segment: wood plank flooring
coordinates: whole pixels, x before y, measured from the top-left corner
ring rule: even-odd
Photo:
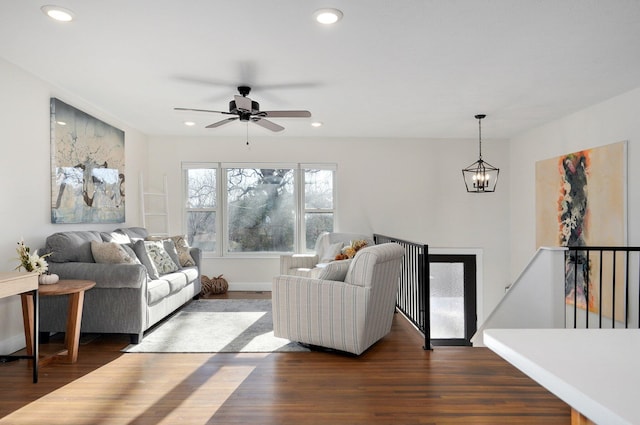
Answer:
[[[0,365],[0,424],[181,424],[259,424],[263,425],[308,424],[569,424],[571,408],[486,348],[438,347],[433,351],[423,351],[421,337],[401,315],[396,315],[391,333],[358,358],[331,352],[288,353],[146,354],[120,352],[128,343],[128,337],[103,334],[92,340],[84,335],[77,364],[51,364],[40,369],[40,383],[31,383],[31,371],[26,360]],[[228,293],[218,298],[269,298],[270,292],[260,293]],[[42,349],[55,350],[60,342],[55,336]]]

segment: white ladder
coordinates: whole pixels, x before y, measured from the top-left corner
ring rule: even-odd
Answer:
[[[142,227],[147,228],[149,235],[156,236],[169,236],[169,205],[167,176],[164,174],[162,191],[158,192],[151,192],[145,191],[143,174],[140,173],[139,185],[141,217]]]

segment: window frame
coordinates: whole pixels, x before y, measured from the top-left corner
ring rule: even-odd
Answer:
[[[183,192],[182,225],[185,235],[188,228],[187,218],[190,211],[215,211],[216,251],[203,251],[203,258],[224,258],[276,257],[283,254],[298,253],[306,253],[306,213],[332,213],[334,227],[336,220],[336,200],[337,164],[331,163],[302,163],[280,162],[259,163],[255,162],[182,162],[182,188]],[[293,187],[294,211],[294,250],[285,252],[277,251],[233,252],[228,251],[229,240],[228,209],[228,191],[227,171],[231,168],[239,168],[258,169],[263,168],[292,169],[294,177]],[[188,169],[214,169],[216,176],[216,193],[215,208],[188,208],[188,201],[189,187],[188,174]],[[332,209],[307,209],[305,203],[305,172],[312,169],[327,170],[332,172]]]

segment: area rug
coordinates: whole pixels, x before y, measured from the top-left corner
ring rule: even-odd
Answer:
[[[177,313],[147,333],[139,344],[132,344],[121,350],[130,353],[202,353],[283,352],[310,351],[306,347],[286,339],[278,338],[273,335],[273,327],[271,299],[220,299],[218,300],[194,300]]]

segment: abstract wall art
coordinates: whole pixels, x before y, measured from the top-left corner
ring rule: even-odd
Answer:
[[[571,153],[536,162],[536,246],[622,246],[626,244],[627,177],[626,142],[620,142],[591,149]],[[579,308],[588,309],[593,312],[598,312],[599,298],[604,298],[603,306],[611,306],[611,291],[599,293],[598,275],[592,270],[613,269],[609,260],[600,263],[598,258],[587,258],[586,251],[580,251],[574,256],[567,257],[565,290],[566,302],[573,305],[575,299]],[[616,298],[623,295],[623,291],[616,291]],[[615,299],[617,305],[624,300]]]
[[[55,98],[50,98],[51,136],[51,223],[121,223],[125,221],[125,199],[124,132],[73,107]]]

